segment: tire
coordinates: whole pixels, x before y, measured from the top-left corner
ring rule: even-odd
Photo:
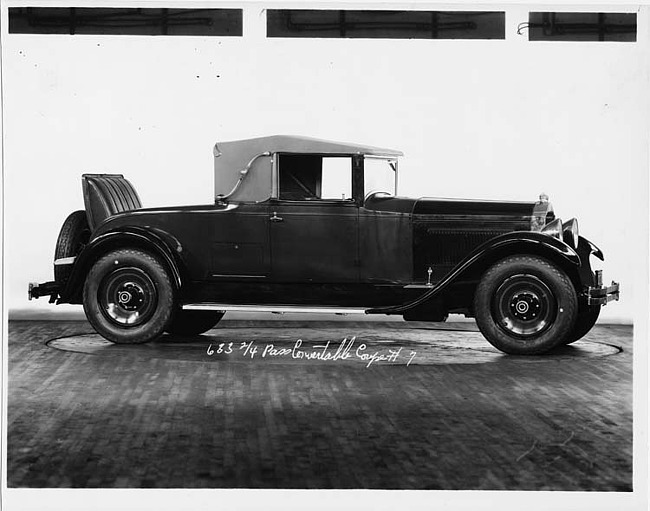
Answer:
[[[578,309],[577,319],[573,330],[564,342],[565,346],[577,341],[584,337],[592,328],[595,324],[599,316],[602,306],[599,304],[590,306],[585,302],[580,302]]]
[[[491,344],[505,353],[521,355],[531,355],[543,353],[563,343],[574,329],[578,313],[578,306],[576,292],[572,283],[566,273],[547,260],[537,256],[512,256],[498,262],[487,271],[477,287],[474,299],[475,316],[480,331]]]
[[[72,212],[65,220],[60,231],[56,244],[54,258],[55,260],[63,258],[74,257],[79,254],[88,242],[91,232],[88,223],[85,211],[80,211]],[[67,281],[72,270],[73,265],[54,265],[54,278],[56,282],[60,284]]]
[[[166,332],[176,335],[199,335],[211,329],[220,321],[224,314],[224,311],[213,311],[183,310],[177,310],[173,319],[166,329]]]
[[[97,332],[109,341],[120,344],[129,344],[144,343],[155,339],[163,333],[171,321],[175,307],[174,290],[170,277],[158,260],[148,253],[134,249],[120,249],[109,253],[97,261],[92,267],[86,278],[83,293],[83,304],[86,317]]]

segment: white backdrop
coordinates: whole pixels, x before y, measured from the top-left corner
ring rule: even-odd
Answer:
[[[49,306],[46,299],[27,302],[27,282],[51,280],[53,252],[60,225],[71,211],[84,208],[79,175],[85,172],[121,172],[135,185],[145,206],[209,203],[213,201],[212,146],[217,141],[273,134],[297,134],[402,149],[401,195],[526,200],[536,200],[541,191],[548,194],[560,218],[578,217],[581,233],[601,247],[606,256],[604,277],[622,282],[622,300],[604,307],[602,321],[632,322],[636,295],[646,292],[648,163],[648,7],[639,8],[637,43],[578,43],[530,42],[515,29],[537,5],[490,4],[489,10],[506,10],[506,41],[428,40],[265,39],[265,7],[282,7],[289,4],[183,2],[182,7],[244,7],[244,36],[239,38],[7,34],[3,23],[2,65],[3,69],[5,225],[5,301],[9,310],[80,310],[79,306]],[[439,4],[417,3],[417,9],[441,9]],[[144,6],[181,6],[181,2],[160,2]],[[5,21],[7,7],[21,2],[5,2],[2,8]],[[329,2],[328,7],[356,6]],[[633,5],[616,11],[637,11]],[[380,4],[382,10],[401,5]]]

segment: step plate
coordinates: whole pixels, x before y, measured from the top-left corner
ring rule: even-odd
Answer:
[[[236,305],[204,303],[183,304],[183,310],[214,310],[244,312],[261,312],[284,313],[341,314],[365,314],[367,309],[353,308],[329,307],[312,307],[281,305]]]

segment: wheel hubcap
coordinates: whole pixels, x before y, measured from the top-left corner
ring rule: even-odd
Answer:
[[[131,327],[139,325],[147,321],[154,313],[157,302],[157,292],[154,284],[150,277],[139,268],[128,267],[115,270],[103,279],[98,292],[102,313],[112,322],[123,327]]]
[[[541,307],[540,299],[538,295],[530,292],[525,292],[513,296],[510,302],[510,309],[512,314],[517,318],[524,321],[527,321],[538,317]]]
[[[506,279],[495,292],[492,303],[492,315],[497,325],[507,333],[524,339],[537,336],[550,327],[556,315],[557,307],[556,299],[547,285],[535,275],[519,274]]]

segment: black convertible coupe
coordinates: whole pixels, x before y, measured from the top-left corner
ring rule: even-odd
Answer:
[[[164,333],[199,334],[215,326],[226,311],[321,312],[401,315],[408,321],[444,321],[450,312],[475,317],[483,336],[498,349],[511,354],[537,354],[582,338],[596,322],[602,305],[619,297],[619,285],[602,286],[602,272],[591,270],[590,255],[603,260],[602,251],[578,233],[577,220],[561,221],[544,195],[536,202],[506,202],[398,197],[398,151],[294,136],[275,136],[220,143],[215,146],[215,203],[210,205],[143,209],[136,191],[122,175],[84,174],[82,180],[85,210],[73,212],[64,222],[56,245],[53,282],[29,285],[29,298],[49,295],[52,302],[82,304],[89,322],[104,338],[117,343],[143,343]]]

